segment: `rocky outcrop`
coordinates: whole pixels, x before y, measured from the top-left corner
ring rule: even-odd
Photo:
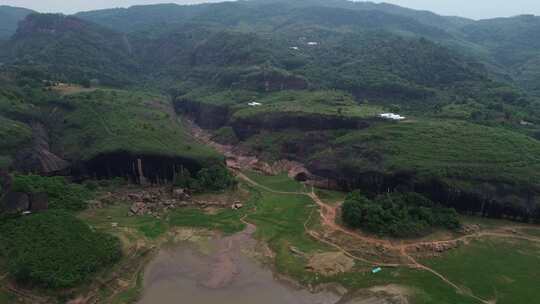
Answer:
[[[85,22],[77,18],[58,14],[30,14],[22,21],[19,24],[15,37],[20,37],[37,33],[53,35],[69,31],[77,31],[81,29],[85,26]]]
[[[193,199],[190,193],[187,189],[171,189],[167,187],[153,187],[140,191],[113,195],[117,200],[131,202],[128,216],[141,216],[148,215],[158,217],[170,210],[178,208],[190,207],[194,207],[203,209],[208,208],[227,208],[240,209],[244,207],[243,203],[239,201],[217,200],[213,200]]]
[[[460,247],[463,243],[462,241],[454,240],[449,241],[445,241],[419,244],[407,250],[416,255],[422,256],[426,256],[437,257],[446,252]]]
[[[34,123],[31,125],[32,131],[32,146],[17,153],[15,159],[15,165],[16,169],[22,172],[35,173],[49,175],[61,173],[65,173],[71,165],[67,161],[62,159],[51,151],[50,152],[49,137],[47,130],[43,124],[39,123]]]

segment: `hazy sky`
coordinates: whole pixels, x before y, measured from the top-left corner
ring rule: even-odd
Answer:
[[[407,7],[418,9],[430,10],[443,15],[454,15],[467,17],[477,19],[516,15],[521,14],[531,14],[540,15],[540,0],[387,0],[383,2],[392,3]],[[168,3],[172,2],[181,4],[207,2],[220,2],[218,0],[126,0],[0,0],[0,4],[24,7],[30,8],[42,12],[54,12],[73,13],[79,11],[89,10],[114,7],[125,7],[140,4]]]

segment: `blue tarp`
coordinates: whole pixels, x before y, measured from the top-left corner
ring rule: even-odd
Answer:
[[[375,267],[372,271],[373,274],[375,274],[383,270],[381,269],[383,268],[378,267],[376,269]]]

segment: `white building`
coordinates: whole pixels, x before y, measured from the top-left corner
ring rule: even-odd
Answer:
[[[378,116],[384,119],[396,120],[397,121],[404,120],[407,118],[400,115],[392,113],[383,113]]]

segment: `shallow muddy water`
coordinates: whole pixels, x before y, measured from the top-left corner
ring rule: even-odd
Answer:
[[[249,252],[253,252],[256,244],[251,237],[254,227],[249,227],[246,231],[224,238],[217,237],[211,240],[204,247],[209,249],[207,254],[202,253],[198,246],[188,242],[184,242],[162,249],[156,257],[147,267],[144,278],[144,289],[142,297],[138,304],[255,304],[333,304],[338,302],[341,297],[331,292],[322,292],[314,294],[306,290],[299,289],[275,278],[271,270],[253,258]]]

